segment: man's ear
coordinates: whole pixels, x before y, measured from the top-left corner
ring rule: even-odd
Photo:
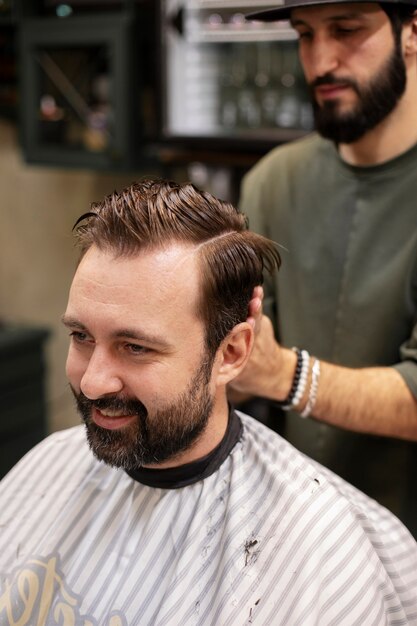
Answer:
[[[253,347],[254,337],[254,331],[251,325],[246,322],[242,322],[234,327],[223,341],[219,348],[217,357],[218,361],[216,382],[218,386],[225,385],[234,379],[244,368],[248,360]]]
[[[404,48],[406,56],[417,55],[417,10],[413,16],[407,28],[405,26],[405,37]]]

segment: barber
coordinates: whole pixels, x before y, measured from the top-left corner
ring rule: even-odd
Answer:
[[[261,307],[261,290],[256,291],[250,311],[258,332],[253,356],[242,375],[233,384],[235,391],[271,399],[287,413],[284,436],[298,448],[323,463],[394,511],[417,536],[417,499],[415,483],[417,472],[417,337],[417,19],[414,5],[402,3],[287,0],[282,6],[248,16],[252,19],[270,21],[290,19],[299,37],[299,55],[312,98],[317,133],[273,150],[252,169],[242,183],[241,208],[249,217],[250,227],[283,245],[283,268]]]

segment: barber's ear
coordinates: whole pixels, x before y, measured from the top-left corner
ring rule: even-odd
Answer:
[[[251,325],[246,322],[242,322],[234,327],[223,341],[219,348],[217,357],[218,361],[216,382],[218,386],[225,385],[233,380],[244,368],[252,350],[254,339],[254,331]]]

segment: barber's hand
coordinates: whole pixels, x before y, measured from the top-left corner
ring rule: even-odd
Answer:
[[[273,326],[269,318],[263,314],[262,309],[263,291],[262,287],[256,287],[249,305],[249,315],[247,320],[255,329],[255,339],[253,349],[247,365],[241,374],[228,385],[232,391],[245,396],[260,396],[278,400],[286,397],[290,387],[293,373],[295,367],[296,357],[293,351],[282,348],[275,339]]]
[[[262,315],[262,304],[264,296],[264,292],[262,286],[256,286],[253,291],[252,298],[249,303],[248,310],[248,317],[246,321],[253,326],[256,335],[259,332],[261,323]]]

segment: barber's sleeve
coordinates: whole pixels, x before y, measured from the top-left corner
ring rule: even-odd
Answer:
[[[394,366],[403,377],[406,383],[415,397],[417,398],[417,322],[416,322],[410,339],[402,345],[400,349],[401,361],[400,363]]]

